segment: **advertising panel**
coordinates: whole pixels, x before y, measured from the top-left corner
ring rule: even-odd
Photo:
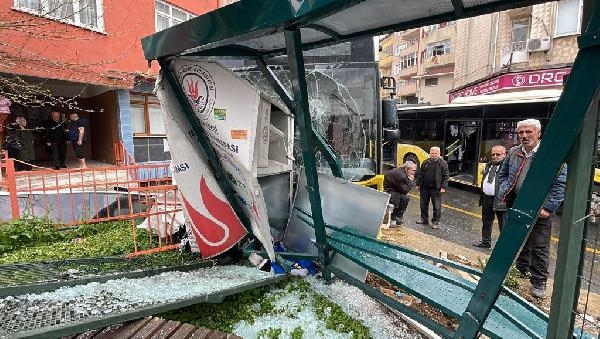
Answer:
[[[250,219],[253,233],[263,244],[271,259],[275,260],[266,207],[262,191],[252,170],[255,159],[253,158],[260,93],[221,65],[211,62],[202,62],[183,58],[173,62],[173,71],[201,126],[217,156],[226,176],[233,188],[246,216]],[[195,133],[180,107],[175,96],[166,79],[160,78],[157,85],[157,95],[163,106],[163,113],[172,157],[174,177],[181,192],[190,230],[204,258],[221,253],[238,242],[246,233],[240,221],[227,201],[223,192],[219,186],[206,156],[197,141]]]

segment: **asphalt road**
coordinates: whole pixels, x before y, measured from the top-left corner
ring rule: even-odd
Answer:
[[[448,191],[443,195],[442,205],[442,214],[439,229],[433,229],[429,226],[420,225],[415,223],[420,217],[418,190],[410,192],[410,203],[404,217],[404,226],[454,243],[458,245],[489,253],[491,250],[472,247],[473,243],[481,239],[481,210],[478,204],[479,195],[471,189],[460,186],[458,187],[449,187]],[[582,281],[581,288],[587,289],[588,285],[585,280],[592,280],[591,290],[600,293],[600,238],[598,222],[590,222],[587,236],[586,255],[583,272],[584,281]],[[561,219],[559,215],[555,215],[553,219],[550,255],[550,276],[554,275]],[[492,246],[494,246],[499,235],[498,224],[494,224],[492,236]],[[432,212],[430,207],[429,215],[431,219]]]

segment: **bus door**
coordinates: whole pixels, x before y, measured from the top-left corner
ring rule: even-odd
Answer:
[[[471,185],[475,184],[477,167],[478,167],[478,143],[480,124],[477,120],[457,121],[449,120],[446,123],[446,127],[444,144],[444,148],[441,153],[448,163],[450,176],[453,180],[466,183]]]

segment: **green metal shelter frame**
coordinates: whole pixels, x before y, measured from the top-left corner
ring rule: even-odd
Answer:
[[[318,250],[318,259],[327,272],[344,278],[344,273],[329,266],[332,253],[340,253],[359,262],[360,254],[374,247],[375,253],[384,249],[391,251],[389,255],[377,258],[408,265],[399,258],[399,249],[348,231],[328,233],[323,219],[314,151],[317,147],[327,155],[334,174],[340,174],[339,164],[322,139],[317,138],[311,124],[304,64],[303,50],[339,43],[359,37],[376,35],[545,2],[540,0],[299,0],[243,0],[142,39],[146,60],[158,60],[198,138],[199,145],[206,151],[227,198],[244,224],[250,229],[230,186],[180,86],[170,70],[171,57],[192,56],[247,58],[253,59],[287,106],[295,115],[300,134],[311,208],[306,214],[306,222],[314,225]],[[513,319],[513,323],[531,337],[567,338],[572,336],[574,325],[573,306],[577,304],[579,285],[578,274],[582,268],[583,251],[582,244],[587,222],[589,200],[598,115],[598,91],[600,86],[600,5],[598,0],[584,0],[584,32],[579,38],[579,52],[564,90],[545,133],[544,139],[532,164],[522,189],[508,215],[506,231],[502,233],[478,284],[470,291],[468,304],[459,316],[459,328],[454,332],[445,330],[421,317],[419,319],[444,336],[460,338],[473,338],[481,332],[497,337],[494,333],[486,332],[486,322],[504,293],[502,284],[514,260],[525,241],[559,170],[566,160],[569,171],[550,316],[546,331],[529,330],[526,319]],[[287,54],[292,78],[292,94],[285,90],[266,66],[266,58]],[[425,273],[468,289],[465,285],[426,268],[420,268],[415,271]],[[360,264],[389,278],[385,271],[379,272],[374,261]],[[355,280],[367,293],[378,294]],[[383,300],[391,306],[406,310],[389,300]],[[503,310],[501,314],[505,319],[512,316]],[[362,248],[358,240],[367,242]]]

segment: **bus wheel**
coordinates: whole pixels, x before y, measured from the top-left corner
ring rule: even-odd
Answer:
[[[417,166],[417,172],[420,168],[420,163],[417,156],[411,152],[404,157],[404,162],[409,161],[410,161],[416,164]]]

